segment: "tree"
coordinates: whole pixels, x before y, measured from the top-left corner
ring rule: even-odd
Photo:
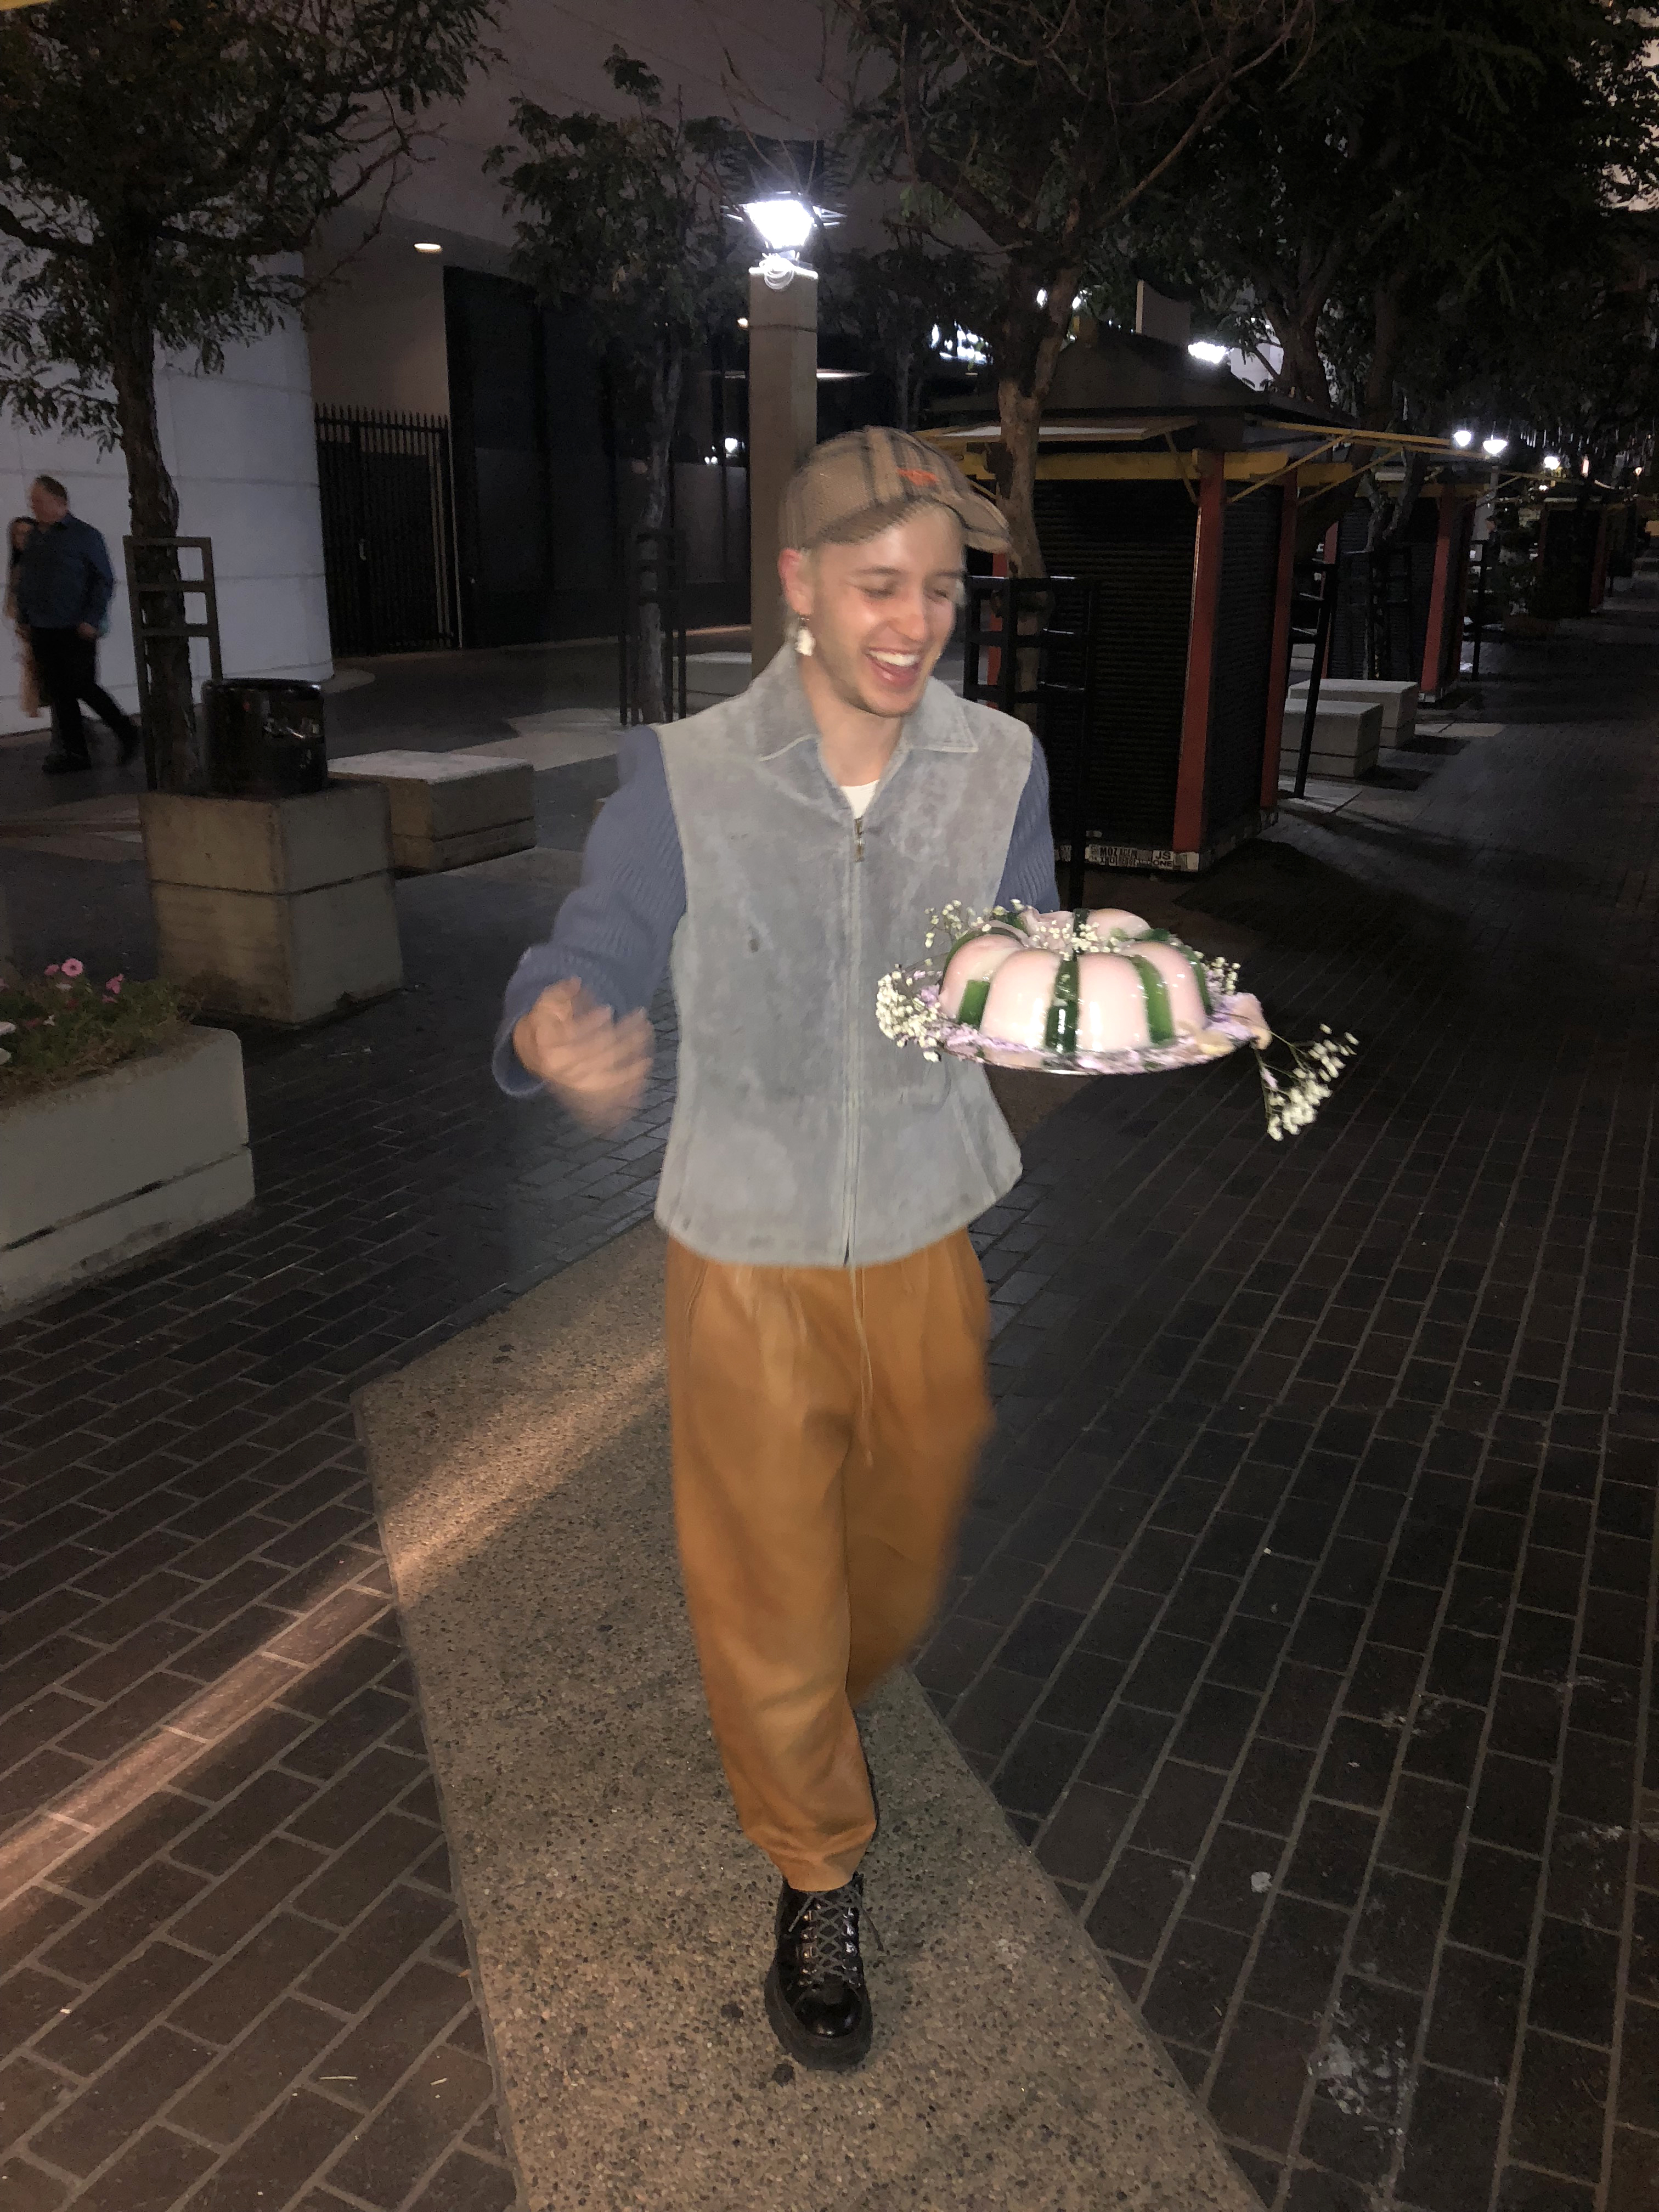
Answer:
[[[556,115],[525,97],[514,100],[511,119],[520,143],[494,148],[486,166],[503,175],[516,216],[515,271],[550,303],[577,298],[587,307],[623,380],[635,386],[646,427],[647,455],[641,527],[660,531],[668,520],[672,444],[688,363],[717,326],[728,325],[741,311],[744,279],[727,211],[748,143],[730,120],[690,118],[665,105],[662,82],[617,46],[604,64],[614,87],[635,103],[633,114],[618,119],[586,111]],[[648,604],[641,609],[639,646],[643,709],[648,720],[663,715],[660,610]]]
[[[959,246],[941,246],[920,232],[899,227],[888,246],[877,252],[853,249],[828,257],[821,270],[825,324],[858,337],[893,386],[895,422],[907,430],[914,426],[920,401],[922,379],[939,366],[938,342],[961,329],[977,336],[990,307],[983,257]]]
[[[299,305],[307,287],[294,262],[325,216],[379,182],[388,190],[431,102],[462,92],[492,0],[57,0],[7,15],[0,23],[0,396],[27,422],[89,433],[125,453],[134,537],[167,539],[178,534],[179,496],[161,449],[155,396],[157,347],[217,369],[228,343],[268,331]],[[151,694],[161,781],[185,789],[199,781],[187,645],[158,642],[150,647]],[[178,583],[179,570],[171,557],[151,569],[156,581]]]
[[[1258,76],[1244,85],[1205,147],[1147,218],[1164,235],[1184,234],[1190,272],[1235,302],[1245,325],[1281,349],[1280,390],[1319,406],[1347,404],[1369,428],[1394,422],[1401,369],[1413,359],[1420,370],[1462,317],[1486,322],[1526,313],[1540,286],[1604,254],[1607,216],[1655,181],[1659,101],[1647,55],[1646,10],[1625,0],[1421,0],[1407,10],[1389,0],[1347,0],[1328,15],[1296,69]]]
[[[1314,0],[837,0],[852,31],[856,60],[876,81],[854,112],[889,167],[929,203],[969,220],[988,245],[996,297],[984,328],[995,375],[1001,438],[993,457],[1000,501],[1011,526],[1011,564],[1018,574],[1042,574],[1033,503],[1038,430],[1077,295],[1093,260],[1141,197],[1217,122],[1243,76],[1291,46],[1313,22]]]

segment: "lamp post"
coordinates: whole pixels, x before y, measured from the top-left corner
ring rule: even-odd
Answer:
[[[814,228],[814,210],[797,198],[781,198],[750,203],[744,210],[769,250],[749,274],[748,486],[750,543],[751,671],[757,674],[778,651],[783,638],[783,614],[777,574],[781,503],[786,483],[817,441],[817,276],[793,258]]]

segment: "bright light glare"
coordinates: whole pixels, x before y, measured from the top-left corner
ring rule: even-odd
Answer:
[[[1466,449],[1472,445],[1474,433],[1466,429],[1456,429],[1452,434],[1452,442],[1461,449]]]
[[[1189,343],[1187,349],[1190,356],[1207,364],[1218,365],[1228,358],[1229,348],[1213,341],[1196,340]]]
[[[740,449],[740,441],[734,436],[726,436],[724,441],[724,450],[727,456],[735,455]]]
[[[958,325],[947,333],[939,325],[934,325],[930,337],[930,346],[941,358],[972,366],[984,366],[988,362],[989,356],[983,339]]]
[[[1509,439],[1493,434],[1483,441],[1482,451],[1489,457],[1496,459],[1507,450]]]
[[[1562,470],[1564,464],[1561,458],[1553,453],[1546,453],[1542,459],[1542,465],[1547,471],[1556,471]]]
[[[434,254],[441,252],[442,248],[440,243],[430,241],[416,241],[414,248],[417,252],[426,254]]]
[[[795,196],[781,196],[745,204],[744,212],[754,225],[767,247],[773,252],[792,254],[799,251],[809,239],[815,222],[814,210]]]

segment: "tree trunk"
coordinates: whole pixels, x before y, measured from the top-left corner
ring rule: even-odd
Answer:
[[[677,423],[684,369],[684,350],[672,341],[665,341],[653,362],[649,395],[650,414],[644,499],[640,526],[642,532],[665,534],[646,540],[641,568],[653,586],[650,596],[641,595],[638,604],[638,629],[635,642],[637,695],[643,720],[653,724],[670,719],[673,702],[667,660],[671,635],[665,625],[662,592],[671,568],[671,550],[665,533],[669,526],[672,443]]]
[[[1298,398],[1310,405],[1328,407],[1332,404],[1327,373],[1318,343],[1318,327],[1323,301],[1316,305],[1302,305],[1291,311],[1269,309],[1269,319],[1284,356],[1278,382],[1285,397]]]
[[[1403,280],[1397,278],[1378,283],[1375,290],[1373,348],[1367,376],[1362,417],[1365,428],[1386,428],[1393,413],[1394,371],[1402,342],[1401,298]]]
[[[1016,575],[1041,578],[1046,572],[1035,519],[1035,477],[1043,402],[1034,393],[1024,391],[1016,377],[1001,377],[998,382],[999,417],[1001,434],[1001,452],[992,456],[999,500],[1010,530],[1009,568]]]
[[[119,437],[127,468],[131,534],[139,540],[168,539],[178,535],[178,492],[161,455],[155,401],[155,335],[150,315],[133,293],[125,267],[112,264],[106,278],[112,374]],[[148,644],[149,708],[147,738],[158,787],[173,791],[201,790],[206,781],[197,726],[188,640],[156,639]],[[138,548],[136,566],[140,581],[177,586],[181,574],[176,550]],[[147,599],[143,611],[153,623],[173,629],[182,627],[187,615],[183,592]]]

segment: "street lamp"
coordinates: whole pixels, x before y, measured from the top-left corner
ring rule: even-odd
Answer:
[[[780,195],[745,204],[743,210],[758,232],[769,252],[760,265],[775,289],[784,289],[800,269],[796,257],[809,239],[817,220],[815,210],[794,195]]]
[[[1190,343],[1186,349],[1190,356],[1209,365],[1218,365],[1225,362],[1230,349],[1226,346],[1212,341],[1196,340]]]
[[[1460,428],[1453,431],[1451,434],[1453,443],[1461,450],[1468,449],[1472,444],[1474,434],[1467,429]]]
[[[1496,459],[1506,451],[1510,441],[1507,438],[1494,434],[1483,440],[1482,450],[1489,458]]]
[[[1564,464],[1560,457],[1553,453],[1546,453],[1542,458],[1542,466],[1547,471],[1559,472],[1564,469]]]
[[[747,493],[750,508],[751,671],[758,675],[783,642],[783,610],[777,568],[781,500],[788,479],[817,443],[817,276],[795,258],[819,219],[818,211],[795,195],[777,195],[748,203],[743,208],[768,251],[749,274]]]

